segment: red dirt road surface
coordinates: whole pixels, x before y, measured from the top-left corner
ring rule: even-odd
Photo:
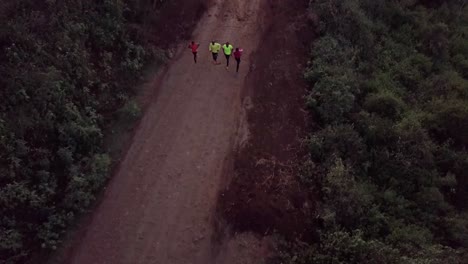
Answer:
[[[248,244],[246,251],[261,248],[260,244],[251,244],[248,233],[229,241],[218,241],[215,220],[216,203],[219,190],[225,185],[223,176],[226,160],[237,142],[241,92],[249,68],[251,55],[258,47],[261,35],[266,0],[216,0],[199,22],[194,33],[194,40],[200,44],[198,64],[194,64],[191,52],[185,44],[180,46],[166,73],[156,82],[158,92],[146,110],[145,114],[134,136],[133,142],[108,186],[88,225],[83,227],[63,263],[85,264],[156,263],[166,264],[213,263],[259,263],[258,259],[235,255],[243,244]],[[228,41],[245,49],[240,74],[235,74],[235,61],[232,57],[229,71],[224,68],[225,59],[223,55],[219,55],[220,66],[212,65],[208,45],[213,38],[221,42]]]

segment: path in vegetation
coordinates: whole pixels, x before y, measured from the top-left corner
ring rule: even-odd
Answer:
[[[216,245],[222,244],[217,238],[215,227],[215,211],[218,192],[223,186],[223,166],[236,141],[240,108],[240,95],[250,64],[249,58],[259,43],[264,0],[216,0],[201,20],[194,33],[194,39],[201,44],[198,64],[194,64],[189,50],[180,46],[167,71],[154,89],[159,90],[148,108],[135,134],[133,142],[114,177],[108,186],[101,203],[97,207],[88,226],[81,237],[77,238],[65,263],[110,263],[114,264],[125,263],[241,263],[243,256],[231,256],[229,252],[218,252]],[[213,38],[239,45],[246,50],[240,74],[236,74],[234,65],[227,71],[223,65],[211,65],[211,56],[207,51],[209,41]],[[248,235],[237,239],[239,243],[235,245],[226,242],[228,248],[235,248],[249,239]],[[220,62],[225,62],[224,56],[220,56]]]

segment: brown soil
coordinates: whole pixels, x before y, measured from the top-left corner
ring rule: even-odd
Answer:
[[[243,105],[247,115],[248,139],[242,143],[234,159],[234,169],[231,183],[221,195],[220,212],[237,231],[252,231],[262,234],[277,232],[289,238],[307,240],[311,238],[314,204],[298,182],[299,163],[304,155],[304,149],[299,140],[306,136],[306,111],[302,109],[304,105],[305,84],[301,75],[308,57],[309,45],[313,36],[311,27],[304,23],[308,1],[301,0],[291,1],[270,0],[269,3],[275,20],[263,35],[261,48],[254,57],[253,71],[249,75],[246,82],[247,89],[243,99]]]
[[[173,45],[179,41],[189,39],[194,28],[202,15],[214,2],[213,0],[172,0],[168,1],[152,0],[150,4],[148,1],[139,1],[148,7],[146,13],[145,18],[143,19],[145,39],[155,44],[159,47],[166,48],[175,48]]]

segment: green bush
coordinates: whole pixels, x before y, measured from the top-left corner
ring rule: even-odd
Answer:
[[[312,47],[311,55],[313,59],[304,74],[305,78],[309,83],[313,84],[319,80],[327,76],[333,76],[338,75],[346,78],[352,75],[352,70],[355,65],[356,58],[358,51],[353,48],[350,42],[340,38],[334,38],[329,36],[325,36],[316,42]]]
[[[137,119],[141,116],[142,112],[139,105],[138,104],[135,100],[131,100],[127,102],[126,102],[124,106],[120,109],[120,113],[123,119],[130,121],[136,120]]]
[[[454,66],[454,67],[458,72],[458,73],[462,75],[464,79],[467,79],[468,77],[468,59],[464,56],[460,54],[458,54],[452,57],[452,62]]]
[[[395,66],[394,74],[395,74],[397,80],[401,82],[405,86],[409,92],[418,93],[420,89],[424,88],[420,86],[427,77],[432,67],[432,62],[429,58],[421,54],[416,54],[404,60],[399,64]]]
[[[436,61],[440,62],[448,60],[449,56],[449,50],[450,46],[448,37],[449,33],[449,29],[447,24],[443,23],[438,23],[434,24],[431,24],[427,29],[424,43],[426,47],[427,51],[432,57]]]
[[[366,99],[364,103],[364,109],[371,113],[375,113],[383,117],[391,119],[395,119],[399,118],[403,111],[405,106],[402,100],[398,98],[394,95],[388,92],[384,92],[380,93],[374,94],[369,94]]]
[[[465,58],[468,57],[468,32],[458,32],[458,34],[454,34],[450,41],[449,46],[450,44],[450,50],[451,54],[459,54],[465,57]]]
[[[468,99],[468,80],[463,78],[455,71],[445,71],[440,74],[435,75],[431,76],[427,79],[426,91],[427,97],[432,97],[426,99],[429,100],[437,98],[452,99]]]
[[[443,101],[436,101],[429,107],[432,114],[426,121],[426,125],[436,139],[440,141],[453,140],[454,143],[460,146],[468,147],[468,105],[466,101],[456,100],[452,100],[447,102]]]
[[[398,264],[403,263],[398,250],[391,247],[377,240],[369,240],[365,239],[360,231],[356,230],[353,234],[345,231],[339,231],[329,232],[322,235],[320,245],[318,249],[301,252],[288,263],[295,264],[306,264],[310,263],[325,264],[357,264],[366,263],[370,264],[387,263],[393,263]]]
[[[355,121],[356,130],[357,130],[365,141],[367,145],[390,145],[396,143],[398,138],[395,129],[395,123],[391,120],[380,116],[375,114],[371,114],[367,112],[363,111],[358,114],[354,116],[353,121]]]
[[[374,198],[372,194],[374,186],[356,181],[353,172],[349,166],[345,165],[341,159],[336,159],[334,164],[330,166],[329,170],[326,175],[323,181],[322,192],[326,205],[322,216],[327,226],[332,228],[337,225],[347,228],[356,228],[363,219],[368,217],[369,210],[372,206],[373,200]]]
[[[349,113],[353,107],[355,97],[352,91],[352,87],[344,82],[343,80],[330,78],[331,77],[326,77],[314,84],[314,89],[307,99],[307,104],[311,110],[312,109],[316,111],[323,122],[330,123],[335,123],[342,122],[346,117],[345,115]]]
[[[346,158],[355,161],[361,159],[365,154],[366,149],[362,139],[358,133],[354,129],[352,125],[341,125],[337,126],[329,126],[325,128],[308,138],[307,141],[311,154],[312,158],[318,161],[323,162],[335,158],[333,157]]]

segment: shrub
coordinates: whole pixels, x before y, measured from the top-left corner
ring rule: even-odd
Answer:
[[[453,140],[455,144],[461,147],[468,147],[468,103],[458,100],[452,100],[448,102],[436,101],[429,107],[432,114],[426,121],[426,126],[438,141],[442,141]]]
[[[376,113],[383,117],[395,120],[395,119],[399,118],[402,113],[404,109],[404,104],[402,100],[398,98],[394,95],[389,92],[380,92],[382,93],[372,94],[368,95],[364,103],[364,107],[367,111],[372,113]]]
[[[416,54],[406,59],[396,66],[394,72],[396,79],[400,81],[410,92],[417,93],[420,91],[418,90],[423,88],[420,86],[428,75],[432,67],[432,63],[429,58],[421,54]]]
[[[429,54],[437,61],[446,61],[449,56],[449,42],[448,38],[449,30],[448,25],[444,23],[438,23],[430,26],[427,30],[426,34],[425,45],[427,48]]]
[[[345,120],[345,115],[350,112],[354,105],[354,96],[352,92],[352,87],[342,80],[329,77],[325,77],[316,83],[312,92],[307,99],[308,106],[316,111],[323,122],[330,123],[337,123]]]
[[[368,210],[370,209],[373,202],[373,186],[360,183],[355,180],[352,170],[348,165],[345,165],[341,159],[336,159],[334,164],[332,164],[324,179],[322,189],[323,194],[326,204],[324,217],[326,220],[327,226],[332,227],[336,225],[345,227],[346,228],[355,228],[359,226],[359,222],[364,218],[367,218]]]
[[[425,99],[430,100],[435,98],[454,99],[468,99],[468,80],[463,78],[455,71],[445,71],[440,74],[434,75],[428,78],[425,94],[427,94]],[[430,96],[432,98],[426,98]]]
[[[395,129],[395,125],[393,121],[375,114],[371,114],[367,112],[363,111],[352,118],[355,123],[356,129],[365,141],[367,145],[371,146],[386,145],[391,145],[397,142],[397,135]]]
[[[468,59],[464,56],[460,54],[458,54],[454,56],[453,55],[452,62],[455,68],[458,72],[460,74],[466,79],[468,78]]]
[[[366,149],[362,139],[352,125],[340,125],[338,126],[329,126],[325,128],[308,138],[307,141],[312,157],[316,160],[321,162],[325,162],[336,157],[349,159],[355,161],[362,159],[365,154]]]
[[[141,110],[138,104],[135,100],[128,100],[130,101],[126,102],[124,106],[119,110],[121,115],[123,119],[129,121],[133,121],[137,119],[142,115]]]
[[[337,75],[342,76],[349,76],[351,70],[354,66],[356,58],[357,51],[353,49],[351,43],[340,38],[334,38],[330,36],[325,36],[312,45],[312,56],[313,60],[304,74],[307,81],[312,84],[327,76]]]
[[[459,54],[465,57],[465,58],[468,57],[468,32],[464,32],[460,30],[460,32],[455,33],[451,38],[449,43],[450,47],[450,53],[453,54]]]
[[[399,255],[399,251],[377,240],[369,240],[365,239],[360,231],[356,230],[355,232],[351,233],[344,231],[340,231],[328,232],[322,235],[319,249],[303,252],[301,256],[290,263],[299,264],[313,263],[322,264],[339,264],[343,263],[356,264],[360,264],[364,263],[368,264],[387,263],[402,263]]]

